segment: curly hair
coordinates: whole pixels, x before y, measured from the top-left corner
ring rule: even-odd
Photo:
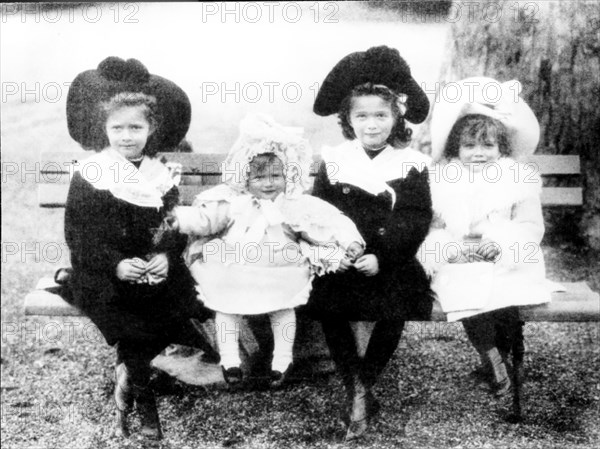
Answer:
[[[275,164],[280,163],[285,170],[285,167],[280,158],[274,153],[262,153],[256,155],[250,162],[246,168],[246,173],[248,177],[251,171],[258,173],[264,172],[271,164]]]
[[[486,140],[492,137],[498,145],[500,154],[504,156],[510,156],[512,150],[509,143],[506,127],[499,121],[488,116],[480,114],[471,114],[462,117],[454,124],[449,134],[444,150],[443,157],[448,160],[458,157],[460,145],[463,138],[468,138],[475,139],[478,143]]]
[[[94,149],[100,151],[108,146],[109,144],[104,127],[111,113],[125,107],[140,107],[144,115],[150,126],[151,132],[142,154],[152,157],[160,150],[156,145],[154,137],[159,129],[160,119],[156,104],[156,97],[142,93],[130,92],[122,92],[115,95],[107,101],[99,103],[97,108],[98,118],[97,123],[101,124],[102,130],[101,135]]]
[[[399,95],[383,85],[377,85],[369,82],[354,87],[350,94],[342,100],[338,114],[339,121],[344,137],[349,140],[355,139],[356,135],[351,124],[350,115],[352,108],[352,100],[357,97],[372,95],[378,96],[390,104],[395,123],[386,142],[395,147],[399,147],[411,142],[412,130],[406,127],[399,104]]]

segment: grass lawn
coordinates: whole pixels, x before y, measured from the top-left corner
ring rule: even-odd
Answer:
[[[376,390],[384,411],[367,436],[352,446],[373,448],[388,447],[426,448],[456,447],[525,448],[555,448],[595,447],[599,440],[600,376],[598,372],[598,328],[596,324],[553,324],[529,323],[526,328],[528,350],[525,363],[524,409],[525,421],[519,425],[508,424],[504,419],[510,408],[510,397],[494,399],[467,376],[477,360],[468,345],[459,326],[436,323],[412,323]],[[59,322],[36,318],[24,322],[25,332],[3,345],[2,366],[2,439],[5,448],[67,448],[146,447],[134,438],[126,444],[110,434],[114,410],[111,394],[113,353],[102,341],[94,341],[94,335],[75,331],[72,338],[59,338],[51,332],[58,328]],[[230,393],[217,386],[206,388],[177,383],[159,394],[159,407],[166,438],[160,448],[236,447],[244,448],[317,447],[343,447],[344,431],[338,421],[343,394],[339,380],[333,375],[297,383],[279,391],[247,391]]]

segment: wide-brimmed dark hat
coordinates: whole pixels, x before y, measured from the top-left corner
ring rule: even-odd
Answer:
[[[135,59],[124,60],[117,57],[108,57],[99,64],[97,69],[85,71],[76,76],[69,88],[67,99],[67,122],[70,136],[86,149],[100,149],[108,144],[99,114],[99,103],[109,100],[119,93],[142,93],[156,97],[158,116],[158,126],[151,138],[158,151],[169,151],[178,145],[185,136],[189,128],[191,117],[191,106],[188,97],[184,91],[170,80],[149,73],[146,67],[139,61]]]
[[[407,108],[404,118],[411,123],[421,123],[427,117],[429,110],[429,101],[425,93],[412,77],[409,66],[396,49],[385,46],[371,47],[368,51],[351,53],[338,62],[327,76],[322,84],[315,101],[313,110],[318,115],[327,116],[338,112],[342,101],[351,91],[355,87],[362,84],[369,83],[385,85],[398,94],[405,94],[407,98],[406,104]]]

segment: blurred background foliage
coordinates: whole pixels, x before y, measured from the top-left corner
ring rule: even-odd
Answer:
[[[572,209],[546,210],[547,239],[564,238],[600,251],[600,107],[600,1],[551,1],[523,2],[486,0],[471,3],[455,2],[448,7],[446,20],[452,21],[446,43],[440,77],[440,83],[455,81],[472,76],[488,76],[502,82],[517,79],[523,86],[522,96],[532,108],[541,125],[541,137],[537,154],[580,155],[582,167],[581,180],[565,177],[556,177],[548,181],[548,185],[567,186],[580,180],[584,188],[584,210]],[[419,146],[427,152],[428,144],[428,123],[421,128]],[[464,17],[456,21],[461,12]]]

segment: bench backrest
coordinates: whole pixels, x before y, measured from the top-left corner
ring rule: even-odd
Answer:
[[[38,191],[38,201],[40,206],[53,208],[65,206],[73,164],[78,164],[82,167],[81,161],[89,157],[91,153],[82,152],[51,152],[43,153],[40,162],[40,173]],[[180,189],[183,204],[190,204],[198,193],[221,182],[221,168],[226,154],[172,153],[160,153],[159,156],[170,162],[178,162],[183,166]],[[525,168],[533,170],[537,169],[543,178],[551,176],[580,176],[580,165],[579,156],[566,155],[534,155],[527,164],[536,164]],[[547,206],[582,206],[582,187],[544,187],[542,193],[542,205]],[[316,174],[320,160],[320,156],[315,156],[314,162],[311,166],[311,176]]]

